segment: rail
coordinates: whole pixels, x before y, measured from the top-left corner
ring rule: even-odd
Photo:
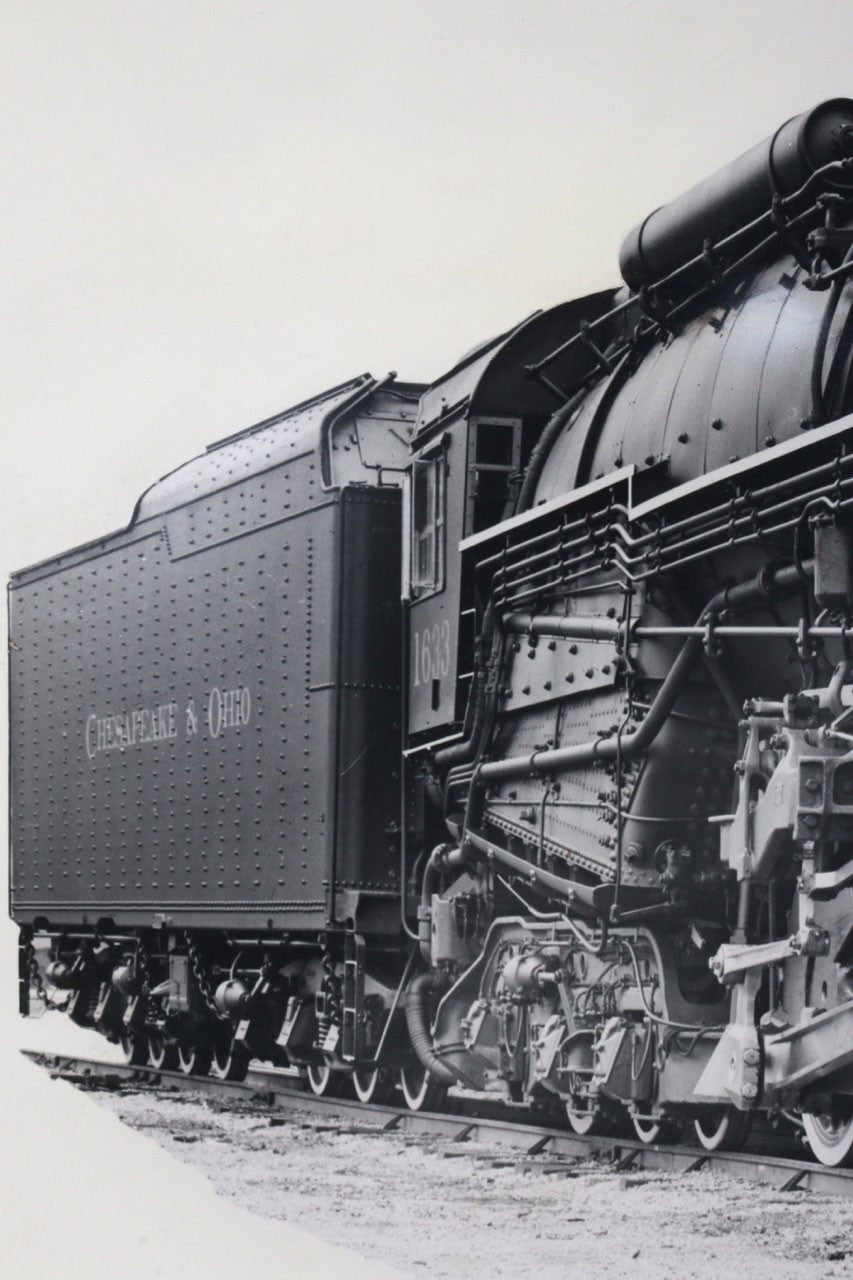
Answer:
[[[177,1071],[123,1065],[85,1057],[23,1050],[23,1055],[56,1077],[84,1088],[117,1090],[126,1087],[169,1093],[176,1090],[229,1095],[271,1112],[314,1112],[335,1120],[330,1126],[344,1133],[428,1135],[447,1143],[445,1154],[463,1154],[466,1144],[487,1146],[488,1153],[477,1158],[561,1177],[573,1177],[573,1161],[596,1161],[618,1173],[633,1170],[664,1170],[688,1175],[707,1170],[774,1187],[781,1192],[801,1190],[853,1199],[853,1169],[835,1169],[767,1151],[713,1152],[684,1145],[649,1144],[619,1137],[583,1136],[561,1129],[541,1125],[533,1115],[511,1120],[500,1114],[478,1114],[451,1096],[457,1111],[413,1112],[391,1105],[367,1104],[346,1097],[320,1098],[302,1089],[293,1075],[272,1068],[252,1068],[246,1082],[228,1082],[205,1076],[190,1076]],[[491,1103],[490,1112],[508,1111]]]

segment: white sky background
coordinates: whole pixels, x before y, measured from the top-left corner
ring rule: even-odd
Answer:
[[[827,96],[853,91],[850,60],[853,11],[847,0],[588,0],[293,3],[249,0],[0,0],[0,172],[4,186],[0,240],[0,411],[4,441],[0,544],[4,569],[13,568],[125,523],[142,488],[205,444],[363,370],[429,380],[471,345],[539,307],[613,282],[620,237],[645,213],[774,129],[784,118]]]
[[[0,0],[0,441],[0,568],[6,572],[127,523],[139,491],[207,443],[366,369],[428,381],[469,347],[542,306],[616,282],[620,238],[640,217],[775,129],[787,117],[826,97],[853,93],[850,63],[853,9],[847,0],[537,0],[296,3],[252,0]],[[0,1036],[11,1023],[13,930],[0,928]]]

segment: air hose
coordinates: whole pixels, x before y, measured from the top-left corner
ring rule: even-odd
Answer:
[[[416,976],[407,990],[405,1004],[405,1015],[411,1044],[420,1063],[439,1083],[449,1086],[457,1084],[459,1079],[452,1069],[435,1054],[429,1028],[429,1003],[436,981],[436,974],[427,972]]]

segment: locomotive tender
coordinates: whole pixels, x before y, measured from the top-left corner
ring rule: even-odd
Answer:
[[[649,1142],[690,1124],[707,1149],[742,1145],[757,1111],[796,1123],[820,1161],[840,1165],[853,1157],[853,100],[834,99],[786,123],[769,139],[646,219],[621,246],[622,287],[552,307],[475,349],[430,387],[362,376],[214,445],[145,492],[127,528],[14,575],[10,584],[11,912],[20,927],[20,1010],[28,1012],[31,990],[124,1047],[128,1060],[239,1079],[252,1057],[298,1066],[318,1094],[350,1084],[367,1101],[400,1084],[410,1107],[430,1105],[451,1085],[561,1109],[578,1133],[630,1125]]]

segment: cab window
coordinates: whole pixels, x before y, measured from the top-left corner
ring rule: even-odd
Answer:
[[[439,590],[443,585],[445,545],[445,461],[443,452],[432,457],[417,459],[412,463],[412,493],[411,582],[413,594],[420,597]]]

